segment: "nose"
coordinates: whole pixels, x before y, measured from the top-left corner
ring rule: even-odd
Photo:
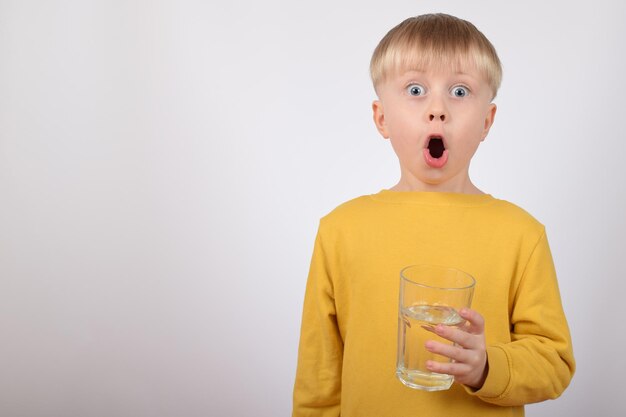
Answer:
[[[428,120],[432,122],[434,121],[438,121],[445,122],[449,117],[448,112],[443,98],[433,96],[428,104],[427,113]]]

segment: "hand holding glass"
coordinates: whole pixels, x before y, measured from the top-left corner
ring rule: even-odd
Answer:
[[[400,381],[408,387],[430,391],[445,390],[452,386],[453,376],[429,371],[426,367],[426,362],[430,360],[446,362],[451,359],[429,352],[425,347],[425,341],[436,340],[442,343],[453,344],[429,330],[438,324],[453,326],[463,325],[465,321],[458,313],[464,307],[470,308],[475,284],[474,278],[465,272],[452,268],[424,265],[405,267],[400,274],[400,286],[397,365],[396,374]]]

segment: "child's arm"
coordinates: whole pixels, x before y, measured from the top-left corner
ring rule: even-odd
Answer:
[[[321,234],[317,235],[307,285],[304,303],[296,378],[293,397],[293,417],[302,416],[336,417],[340,415],[341,375],[343,352],[343,343],[337,323],[332,281],[331,274],[328,269]]]
[[[550,250],[544,233],[540,238],[524,270],[512,303],[511,320],[511,342],[495,344],[484,347],[484,323],[476,312],[464,312],[463,317],[471,323],[464,331],[444,327],[435,329],[437,334],[461,345],[461,347],[449,347],[436,343],[430,344],[430,350],[454,359],[459,362],[452,364],[432,363],[432,371],[454,374],[457,381],[468,386],[467,391],[487,402],[500,405],[513,406],[537,402],[558,397],[568,385],[575,370],[575,365],[568,325],[562,309],[559,291]],[[485,375],[481,382],[479,375]]]

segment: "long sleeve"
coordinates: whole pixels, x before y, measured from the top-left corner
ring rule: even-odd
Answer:
[[[337,417],[340,413],[341,385],[341,376],[343,353],[343,342],[338,328],[333,284],[326,254],[320,232],[318,232],[313,253],[305,295],[301,331],[296,378],[294,387],[293,402],[293,417]]]
[[[546,236],[544,231],[536,244],[516,286],[511,292],[511,342],[494,344],[488,347],[489,373],[484,385],[479,391],[469,392],[487,402],[498,405],[516,406],[556,398],[563,392],[568,385],[575,371],[575,365],[570,334],[562,306],[553,261]]]

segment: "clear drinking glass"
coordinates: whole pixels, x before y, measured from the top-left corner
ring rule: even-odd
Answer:
[[[401,269],[400,278],[397,367],[395,372],[399,380],[408,387],[429,391],[446,390],[453,384],[453,376],[429,371],[425,365],[428,360],[443,362],[451,361],[447,358],[430,352],[424,347],[427,339],[449,344],[453,343],[427,330],[441,323],[448,326],[460,326],[466,321],[457,314],[464,307],[470,307],[476,280],[471,275],[459,270],[446,267],[426,265],[414,265]]]

